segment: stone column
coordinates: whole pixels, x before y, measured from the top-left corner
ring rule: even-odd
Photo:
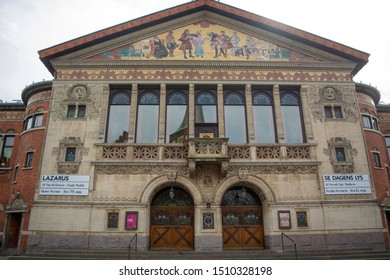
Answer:
[[[224,107],[223,88],[223,84],[218,84],[217,89],[217,108],[218,124],[218,128],[219,138],[224,138],[225,136],[224,116]]]
[[[165,143],[165,128],[166,120],[165,122],[166,110],[166,84],[161,84],[160,87],[160,97],[159,116],[159,126],[158,131],[159,129],[158,138],[158,143]]]
[[[277,130],[277,141],[280,143],[285,143],[285,139],[283,123],[282,116],[281,107],[280,96],[279,85],[274,85],[273,88],[273,98],[274,104],[275,118],[275,122]]]
[[[136,130],[135,132],[136,124],[136,120],[138,104],[138,84],[132,84],[131,103],[130,117],[129,126],[129,132],[128,143],[134,143],[135,141],[135,136]]]
[[[189,90],[188,103],[188,107],[189,131],[189,138],[194,138],[195,136],[195,93],[195,88],[194,84],[189,84]]]
[[[301,89],[300,93],[301,99],[303,120],[304,128],[306,136],[306,142],[310,143],[314,141],[313,131],[312,126],[310,114],[310,110],[308,102],[308,86],[302,86]]]
[[[247,84],[245,88],[246,111],[247,126],[248,142],[249,143],[254,143],[255,141],[254,121],[253,117],[252,98],[252,94],[251,85],[249,84]]]
[[[107,113],[108,115],[109,97],[109,86],[110,85],[106,84],[104,85],[103,86],[101,110],[101,113],[99,125],[99,141],[100,139],[103,144],[105,141],[105,139],[106,123],[108,119]]]

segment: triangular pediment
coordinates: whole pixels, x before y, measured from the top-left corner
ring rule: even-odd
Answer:
[[[176,65],[185,66],[187,61],[193,61],[193,65],[218,67],[218,63],[235,67],[246,66],[284,67],[289,63],[297,65],[303,63],[311,66],[327,64],[336,69],[338,63],[356,73],[368,60],[368,54],[362,52],[275,21],[211,0],[199,0],[168,9],[87,35],[52,47],[39,52],[41,59],[53,74],[57,67],[68,65],[88,66],[127,65],[153,65],[174,67]]]
[[[122,45],[107,49],[99,53],[85,58],[89,60],[186,60],[213,61],[217,60],[224,61],[277,61],[308,62],[323,61],[324,59],[284,46],[283,46],[262,38],[260,34],[256,36],[253,32],[247,32],[223,25],[207,19],[206,19],[174,28],[164,32],[154,34],[145,38]]]

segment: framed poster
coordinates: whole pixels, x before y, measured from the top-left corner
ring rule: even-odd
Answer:
[[[278,211],[278,217],[279,225],[279,229],[291,229],[291,218],[290,211]]]
[[[203,213],[203,229],[214,229],[214,213]]]
[[[126,212],[125,229],[128,230],[137,230],[138,228],[138,212],[136,211],[128,211]]]
[[[112,212],[108,213],[108,217],[107,228],[118,228],[118,223],[119,213],[110,213]]]

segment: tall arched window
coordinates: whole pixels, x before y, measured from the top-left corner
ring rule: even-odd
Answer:
[[[136,143],[157,143],[158,137],[158,131],[159,109],[159,95],[154,91],[145,91],[139,96],[138,109],[137,126]]]
[[[299,92],[296,90],[285,90],[281,92],[281,107],[283,123],[285,139],[286,139],[286,143],[304,143],[304,132],[302,122],[301,104],[300,101]]]
[[[195,116],[195,135],[200,138],[207,137],[211,138],[218,137],[217,104],[217,99],[215,93],[212,91],[202,90],[197,93],[195,103],[196,101]]]
[[[274,117],[273,107],[272,90],[261,90],[259,91],[255,91],[252,96],[253,111],[255,138],[255,143],[276,143]]]
[[[130,113],[131,97],[130,92],[121,90],[116,90],[111,92],[110,101],[109,111],[109,115],[106,139],[106,143],[123,143],[127,142],[128,138],[128,131],[129,127]]]
[[[168,92],[167,101],[167,106],[166,129],[166,136],[165,143],[181,143],[185,141],[188,136],[188,98],[187,93],[183,90],[178,91],[173,89],[171,92]]]
[[[238,91],[230,91],[225,94],[224,99],[224,109],[225,129],[226,137],[230,138],[229,139],[229,143],[238,144],[247,143],[247,129],[246,122],[245,103],[245,99],[242,93]]]

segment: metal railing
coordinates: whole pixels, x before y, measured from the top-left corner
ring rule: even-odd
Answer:
[[[297,250],[297,246],[295,241],[291,238],[282,232],[281,234],[282,250],[284,253],[284,237],[285,237],[291,241],[293,243],[295,252],[295,257],[296,261],[298,259]]]
[[[134,249],[136,253],[137,249],[137,234],[135,234],[131,239],[128,246],[128,258],[130,261],[131,257],[131,246],[133,242],[135,242],[135,246]]]

